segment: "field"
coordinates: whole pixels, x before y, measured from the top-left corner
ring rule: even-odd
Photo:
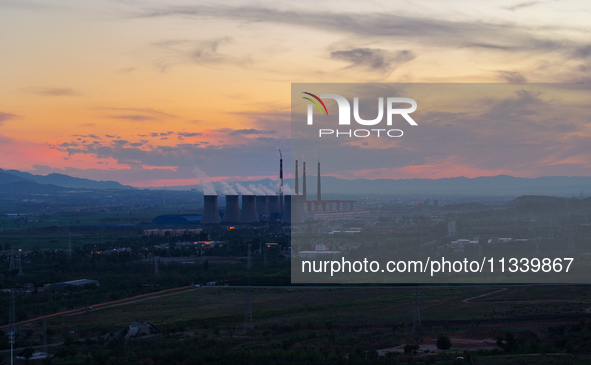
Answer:
[[[584,354],[570,355],[554,348],[555,339],[565,334],[555,332],[554,328],[572,328],[591,319],[591,286],[536,286],[484,287],[392,287],[338,288],[288,287],[266,288],[214,287],[191,288],[122,302],[49,319],[48,327],[54,335],[51,341],[59,343],[70,337],[81,340],[111,335],[133,322],[148,321],[176,340],[195,338],[210,338],[224,344],[229,351],[253,349],[296,349],[347,352],[352,350],[375,351],[380,355],[401,360],[405,356],[411,356],[418,361],[434,361],[434,356],[453,358],[467,351],[473,354],[474,364],[528,364],[532,363],[553,364],[573,363],[574,359],[586,359]],[[532,346],[532,339],[547,347],[547,352],[562,355],[508,355],[489,357],[500,350],[497,341],[508,333],[514,333],[517,339],[530,338],[522,341],[522,346]],[[252,312],[255,328],[253,332],[243,333],[246,305],[247,290],[251,291]],[[452,347],[442,355],[435,345],[437,338],[443,334],[451,339]],[[415,306],[415,293],[419,293],[421,325],[412,331]],[[41,321],[22,326],[37,335],[41,333]],[[417,344],[419,348],[416,354],[403,354],[406,344]]]

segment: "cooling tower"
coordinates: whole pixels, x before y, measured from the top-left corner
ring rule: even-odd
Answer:
[[[256,206],[256,197],[253,195],[242,195],[242,208],[240,218],[240,222],[244,223],[259,222]]]
[[[211,224],[220,223],[221,219],[219,214],[218,203],[218,195],[204,195],[204,206],[202,215],[200,223],[203,224]]]
[[[292,224],[297,223],[301,223],[302,219],[300,210],[298,202],[298,195],[285,195],[285,210],[282,219],[282,223],[290,223]]]
[[[258,214],[264,216],[269,216],[270,214],[268,206],[268,198],[265,194],[264,196],[256,196],[256,209]]]
[[[222,222],[230,222],[235,223],[240,222],[240,217],[239,196],[237,195],[226,195],[226,208]]]
[[[273,195],[267,197],[268,203],[268,207],[269,213],[278,213],[280,212],[279,201],[279,196],[275,195]]]

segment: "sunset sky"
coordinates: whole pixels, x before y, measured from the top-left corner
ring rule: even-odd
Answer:
[[[136,186],[190,185],[207,176],[214,181],[256,179],[277,176],[277,148],[290,152],[291,83],[589,83],[591,79],[591,3],[579,1],[338,1],[221,1],[52,1],[0,0],[0,168],[43,174],[56,172],[98,180],[114,180]],[[554,144],[523,154],[515,131],[501,133],[490,128],[474,128],[462,138],[480,143],[458,142],[456,130],[438,128],[436,119],[423,122],[423,134],[412,137],[421,150],[420,158],[405,157],[409,146],[379,146],[392,155],[393,165],[353,172],[338,166],[326,166],[327,174],[344,177],[389,178],[423,178],[492,176],[501,173],[525,177],[557,175],[591,176],[591,151],[588,107],[591,101],[584,95],[572,105],[580,106],[575,119],[558,119],[539,137]],[[514,93],[506,98],[526,108],[553,102],[544,95]],[[544,125],[527,124],[518,134],[536,139]],[[509,137],[507,148],[491,148]],[[519,112],[502,117],[519,118]]]

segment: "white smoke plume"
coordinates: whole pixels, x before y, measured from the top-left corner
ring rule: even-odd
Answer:
[[[277,181],[273,184],[272,182],[272,189],[276,192],[272,195],[279,195],[280,189],[280,185],[281,185],[280,181]]]
[[[289,184],[284,182],[283,191],[285,196],[286,195],[291,195],[291,189]]]
[[[200,185],[202,185],[202,187],[204,195],[217,195],[217,193],[214,186],[211,182],[210,179],[207,174],[200,170],[199,168],[195,167],[194,171],[200,181]]]
[[[220,183],[222,187],[222,194],[227,195],[238,195],[238,194],[235,189],[225,182],[220,182]]]
[[[262,190],[268,195],[272,196],[277,195],[277,192],[274,190],[268,187],[261,185],[259,185]]]
[[[252,184],[251,183],[248,187],[248,189],[254,193],[255,195],[259,196],[263,196],[267,195],[264,190],[263,190],[259,187],[256,186]]]
[[[284,181],[283,190],[284,195],[291,195],[292,193],[289,183]],[[274,190],[275,188],[278,193],[280,189],[280,181],[277,181],[275,185],[274,186]],[[279,194],[274,192],[270,195],[277,195]],[[301,192],[300,195],[302,195]]]
[[[245,195],[255,195],[255,194],[245,187],[239,183],[236,182],[235,184],[236,188],[240,194]]]

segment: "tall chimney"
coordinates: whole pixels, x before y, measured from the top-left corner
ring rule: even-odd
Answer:
[[[211,224],[220,223],[221,219],[219,214],[218,203],[218,195],[204,195],[204,206],[202,215],[200,223],[203,224]]]
[[[302,201],[307,201],[307,197],[306,182],[306,164],[307,163],[303,162],[303,194]]]
[[[221,220],[224,222],[230,222],[235,223],[240,222],[240,214],[239,199],[239,195],[226,195],[226,207],[223,219]]]
[[[282,154],[280,149],[278,149],[280,157],[280,172],[279,179],[280,177],[279,197],[279,204],[280,212],[284,212],[283,185],[283,165]]]
[[[240,217],[240,221],[244,223],[259,222],[256,206],[256,199],[255,195],[246,195],[242,194],[242,208]]]
[[[299,182],[298,165],[298,160],[295,160],[295,195],[299,195]]]
[[[320,167],[320,163],[318,159],[318,174],[317,191],[317,201],[321,202],[321,178]]]

